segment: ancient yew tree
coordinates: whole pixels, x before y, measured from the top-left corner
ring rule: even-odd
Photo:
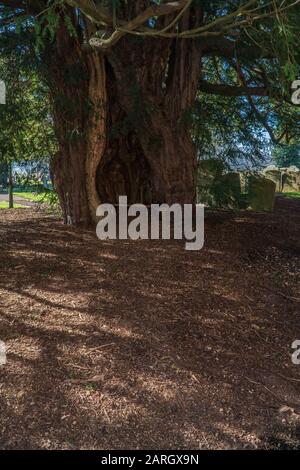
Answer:
[[[194,203],[196,194],[197,156],[190,129],[196,94],[207,93],[222,96],[244,96],[263,122],[262,117],[253,97],[263,97],[281,102],[289,99],[289,82],[296,76],[299,53],[296,26],[299,19],[300,1],[268,1],[258,0],[221,2],[205,0],[157,1],[145,0],[109,1],[75,0],[46,2],[42,1],[0,0],[3,31],[18,25],[21,42],[22,32],[35,29],[41,73],[50,90],[54,122],[59,148],[52,162],[53,179],[60,198],[66,222],[78,225],[87,225],[94,219],[97,205],[101,202],[116,202],[119,195],[127,195],[130,202]]]

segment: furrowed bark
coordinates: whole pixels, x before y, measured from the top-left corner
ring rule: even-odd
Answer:
[[[143,41],[127,37],[120,40],[116,46],[105,54],[105,59],[99,53],[83,51],[79,40],[70,37],[63,26],[57,35],[55,50],[50,59],[52,78],[52,90],[54,109],[54,120],[57,131],[60,150],[53,162],[55,184],[63,207],[65,221],[77,225],[87,225],[95,220],[96,209],[100,202],[117,203],[119,195],[127,195],[129,203],[195,203],[196,187],[196,154],[191,138],[186,114],[190,112],[196,93],[201,64],[201,49],[196,41],[154,39]],[[182,18],[181,28],[186,28],[199,22],[199,11],[193,10]],[[66,80],[65,74],[71,79],[76,68],[81,69],[79,81]]]
[[[126,195],[130,204],[139,202],[149,204],[151,203],[151,189],[150,168],[146,159],[139,139],[136,132],[131,128],[127,115],[122,109],[118,98],[117,85],[115,77],[111,68],[107,65],[107,87],[109,108],[108,109],[108,132],[106,149],[97,171],[97,185],[98,193],[102,201],[117,204],[119,196]]]
[[[63,21],[61,21],[56,37],[55,43],[50,45],[46,50],[45,59],[48,73],[47,78],[50,90],[53,112],[53,118],[59,149],[52,163],[54,182],[62,207],[65,223],[78,226],[89,226],[91,218],[87,194],[86,181],[86,169],[85,165],[87,154],[87,141],[86,137],[88,116],[87,109],[89,86],[88,78],[89,74],[88,69],[82,55],[80,40],[71,37]]]
[[[89,86],[89,95],[90,117],[88,122],[87,143],[87,155],[85,164],[86,170],[86,186],[90,212],[93,222],[97,222],[96,215],[96,210],[101,202],[97,187],[97,169],[105,152],[107,140],[107,100],[106,77],[105,61],[103,55],[94,53],[89,56],[88,63],[90,73]]]
[[[196,151],[191,138],[187,116],[191,111],[196,95],[199,76],[201,69],[201,48],[197,41],[172,40],[148,40],[142,44],[134,39],[124,38],[106,54],[116,77],[118,98],[121,105],[139,139],[143,153],[150,169],[151,202],[172,204],[176,202],[182,204],[195,202],[196,192]],[[202,12],[199,8],[185,14],[181,22],[181,28],[185,29],[201,21]]]
[[[101,201],[98,194],[96,182],[97,169],[106,148],[107,126],[107,98],[105,60],[102,54],[84,50],[80,36],[72,37],[62,21],[56,35],[55,44],[48,48],[46,58],[49,72],[48,81],[51,94],[55,129],[59,146],[59,150],[52,162],[52,167],[55,186],[58,193],[66,223],[78,226],[87,226],[96,221],[96,210]],[[70,17],[76,25],[75,20],[70,11]]]
[[[183,204],[191,204],[195,202],[196,194],[196,152],[190,134],[189,130],[184,124],[179,123],[175,126],[167,119],[163,113],[151,115],[148,121],[148,126],[141,132],[140,137],[145,156],[150,166],[152,175],[152,201],[156,203],[160,203],[164,202],[168,204],[178,203]]]

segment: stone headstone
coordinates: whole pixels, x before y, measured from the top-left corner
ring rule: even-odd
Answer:
[[[216,205],[216,200],[214,192],[214,187],[217,181],[221,178],[225,171],[224,163],[220,160],[213,159],[201,160],[198,166],[197,189],[199,202],[212,206]]]
[[[275,199],[276,187],[276,183],[268,178],[261,176],[255,176],[253,175],[249,177],[248,184],[248,200],[250,209],[254,211],[261,212],[269,212],[273,211]]]
[[[220,179],[220,184],[223,189],[224,193],[224,202],[226,202],[226,206],[231,208],[235,208],[239,207],[241,198],[241,183],[240,174],[237,172],[230,172],[223,175]]]
[[[281,170],[273,165],[271,165],[269,166],[263,170],[263,176],[272,181],[276,184],[276,190],[277,192],[281,192],[282,190],[282,174]]]
[[[299,192],[300,190],[300,172],[297,168],[297,171],[293,171],[289,167],[285,173],[284,172],[282,178],[283,182],[282,189],[283,192]]]

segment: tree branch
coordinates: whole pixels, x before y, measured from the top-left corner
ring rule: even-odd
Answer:
[[[223,84],[218,84],[210,83],[204,80],[199,80],[199,89],[204,92],[210,94],[214,94],[224,96],[250,96],[248,95],[255,96],[268,96],[269,94],[267,88],[263,87],[256,87],[238,86],[234,86]]]
[[[199,41],[202,46],[202,51],[203,55],[209,56],[222,57],[226,59],[240,58],[244,56],[248,59],[258,60],[263,58],[266,59],[272,59],[275,55],[270,52],[266,49],[263,43],[260,48],[258,45],[246,45],[239,41],[235,41],[222,37],[223,38],[217,37],[214,38],[210,37],[203,39],[200,36]]]
[[[116,29],[109,38],[105,39],[95,37],[89,40],[90,45],[94,47],[98,47],[102,49],[106,49],[110,47],[120,40],[126,34],[138,29],[138,28],[146,23],[150,19],[154,17],[159,18],[159,17],[169,15],[176,12],[180,10],[185,10],[190,3],[190,0],[178,0],[180,1],[157,5],[153,5],[148,8],[132,20],[125,24],[121,26],[117,26]],[[76,3],[83,0],[70,0]]]

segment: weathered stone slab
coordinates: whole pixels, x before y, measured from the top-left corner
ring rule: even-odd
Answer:
[[[297,167],[289,167],[283,174],[282,178],[283,182],[282,189],[283,192],[299,192],[300,190],[300,169],[299,171]]]
[[[276,190],[277,192],[281,192],[282,190],[282,174],[281,170],[275,167],[271,166],[270,166],[263,170],[263,175],[267,178],[274,182],[276,185]]]
[[[273,211],[275,199],[276,187],[276,183],[269,179],[262,176],[257,176],[251,175],[248,180],[248,201],[250,209],[254,211],[261,212],[269,212]]]

